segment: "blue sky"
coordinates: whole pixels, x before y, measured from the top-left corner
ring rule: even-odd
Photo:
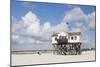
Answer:
[[[19,21],[20,17],[21,17],[25,15],[28,11],[31,11],[37,15],[41,21],[41,23],[46,21],[50,21],[54,24],[56,24],[62,21],[63,18],[66,11],[69,10],[70,10],[76,6],[80,7],[84,12],[84,13],[88,14],[93,12],[94,10],[95,12],[95,6],[89,6],[75,5],[67,4],[69,5],[63,4],[56,4],[46,3],[36,2],[30,3],[32,2],[26,2],[28,3],[17,1],[13,1],[12,6],[12,15],[18,19]]]
[[[23,17],[27,19],[25,16],[26,14],[27,16],[32,14],[37,16],[37,18],[35,18],[36,20],[38,19],[39,21],[38,22],[40,25],[40,27],[43,27],[43,24],[44,26],[47,21],[48,23],[47,22],[48,27],[55,29],[54,27],[58,24],[59,25],[61,25],[62,21],[63,23],[64,17],[66,21],[64,21],[69,23],[68,27],[69,31],[76,29],[80,29],[83,33],[83,34],[87,36],[89,44],[91,41],[94,46],[95,44],[95,23],[94,19],[95,21],[94,15],[95,17],[94,13],[95,15],[95,8],[96,10],[95,6],[84,5],[80,5],[64,4],[58,4],[50,3],[34,2],[29,2],[17,1],[13,0],[12,3],[12,14],[11,14],[14,18],[15,19],[16,19],[16,23],[15,20],[12,23],[16,25],[17,24],[19,24],[20,27],[21,23],[20,25],[21,21],[22,23],[26,22],[22,20],[22,16]],[[15,32],[19,32],[19,30],[24,31],[26,31],[24,30],[28,28],[27,27],[26,25],[25,29],[21,28],[22,26],[20,28],[15,31]],[[18,41],[22,40],[25,41],[25,38],[19,38]],[[74,17],[68,17],[70,16],[74,16],[74,15],[76,16],[74,20]],[[33,20],[34,18],[32,15]],[[75,12],[75,13],[72,12],[76,11]],[[67,27],[66,25],[65,29]],[[29,26],[28,30],[30,28]],[[19,45],[18,49],[20,47]],[[66,17],[67,15],[67,19]],[[27,32],[23,32],[25,33]],[[80,18],[77,18],[78,17]],[[13,25],[12,26],[13,28]]]

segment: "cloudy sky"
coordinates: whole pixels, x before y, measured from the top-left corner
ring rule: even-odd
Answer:
[[[80,5],[62,4],[47,3],[33,2],[29,2],[17,1],[13,0],[12,3],[11,16],[12,16],[11,20],[12,19],[11,25],[12,29],[12,50],[16,51],[17,50],[28,50],[45,49],[52,49],[51,40],[51,36],[53,33],[65,31],[64,32],[76,31],[74,32],[80,31],[84,37],[84,43],[82,47],[95,47],[95,6],[84,5]]]

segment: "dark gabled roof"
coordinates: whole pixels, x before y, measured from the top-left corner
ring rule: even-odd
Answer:
[[[81,35],[81,32],[66,32],[66,34],[71,35]],[[55,33],[51,36],[58,36],[59,33]]]
[[[58,33],[55,33],[51,36],[58,36]]]
[[[80,32],[68,32],[69,35],[80,35],[82,33]]]

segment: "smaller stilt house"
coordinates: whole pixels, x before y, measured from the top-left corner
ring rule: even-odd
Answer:
[[[54,53],[63,55],[72,54],[70,55],[77,54],[81,54],[81,32],[59,32],[61,33],[56,33],[52,35],[52,44],[54,48]]]

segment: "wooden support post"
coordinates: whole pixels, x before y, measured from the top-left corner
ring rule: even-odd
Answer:
[[[53,48],[54,48],[53,54],[56,54],[56,44],[53,44]]]
[[[81,42],[79,45],[79,56],[81,53]]]

